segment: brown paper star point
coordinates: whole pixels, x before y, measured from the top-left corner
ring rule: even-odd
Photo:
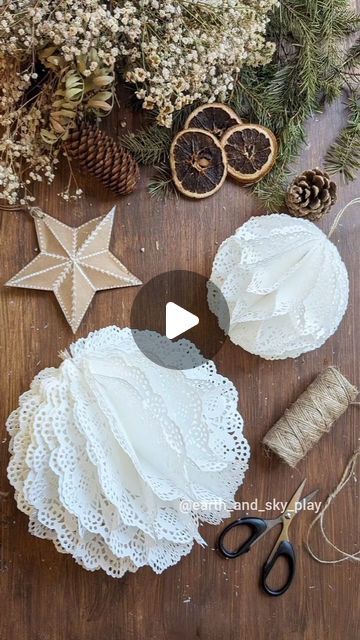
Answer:
[[[115,207],[108,213],[76,228],[70,227],[46,214],[34,217],[40,253],[18,273],[7,282],[7,286],[53,291],[68,322],[75,334],[96,292],[108,289],[142,285],[141,281],[131,273],[126,268],[109,250],[109,245],[114,218]]]

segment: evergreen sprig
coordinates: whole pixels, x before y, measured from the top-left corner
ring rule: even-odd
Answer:
[[[348,101],[349,119],[347,126],[341,132],[335,141],[330,147],[325,157],[325,165],[328,171],[333,174],[338,172],[343,175],[344,179],[348,181],[354,180],[360,168],[360,91],[354,91],[351,95]]]
[[[173,182],[171,173],[170,168],[167,163],[163,163],[163,164],[155,168],[156,170],[153,180],[149,184],[149,191],[150,195],[158,197],[165,198],[171,195],[178,197],[178,193]]]
[[[163,161],[167,154],[172,140],[172,131],[154,124],[147,128],[142,128],[135,133],[137,134],[129,133],[120,136],[120,142],[123,147],[131,151],[139,163],[146,165],[158,165]]]
[[[280,0],[280,5],[273,13],[268,28],[268,37],[276,42],[277,50],[273,60],[268,66],[256,68],[243,68],[228,102],[243,119],[262,124],[274,131],[279,141],[279,154],[272,172],[254,186],[254,191],[269,210],[277,210],[282,204],[286,187],[291,171],[291,165],[297,158],[306,139],[306,122],[314,113],[322,111],[325,105],[339,98],[344,90],[359,81],[355,71],[360,61],[360,37],[348,48],[344,47],[345,38],[360,29],[360,16],[351,9],[349,0]],[[349,180],[353,179],[360,166],[359,136],[360,122],[359,94],[351,90],[349,102],[349,122],[330,148],[326,159],[328,168],[332,171],[338,171]],[[185,112],[178,113],[172,131],[165,130],[155,125],[126,139],[125,144],[141,162],[165,166],[168,162],[169,150],[172,138],[181,127],[189,111],[188,107]],[[151,192],[158,194],[168,187],[168,177],[164,178],[164,168],[159,182],[152,183]]]

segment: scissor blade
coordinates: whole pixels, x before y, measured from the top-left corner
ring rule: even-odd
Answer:
[[[296,512],[296,507],[299,502],[300,502],[300,498],[305,484],[306,483],[306,479],[303,480],[303,481],[297,489],[287,504],[286,508],[284,512],[284,513],[288,513],[295,514]]]
[[[318,488],[300,500],[294,502],[293,511],[289,510],[291,509],[286,509],[285,513],[291,513],[291,519],[293,519],[300,511],[304,510],[306,506],[313,498],[318,492]]]
[[[316,489],[301,500],[299,504],[301,505],[300,510],[304,509],[309,502],[311,502],[313,497],[318,493],[318,489]]]

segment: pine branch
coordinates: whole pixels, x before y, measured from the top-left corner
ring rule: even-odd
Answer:
[[[341,70],[343,74],[349,74],[350,76],[354,74],[354,70],[360,67],[360,36],[346,53]]]
[[[349,118],[348,124],[341,132],[334,143],[330,147],[325,157],[325,165],[330,174],[339,173],[344,177],[346,182],[354,180],[357,172],[360,168],[360,91],[351,94],[348,102]]]
[[[166,158],[172,138],[171,131],[163,127],[153,125],[146,129],[141,129],[134,133],[127,133],[119,137],[119,141],[122,146],[130,151],[138,162],[145,165],[158,165]]]
[[[297,121],[293,120],[288,123],[287,127],[283,130],[280,144],[278,160],[272,172],[266,176],[258,183],[254,187],[254,193],[263,203],[268,211],[279,211],[283,205],[286,188],[291,174],[290,166],[296,159],[302,146],[306,139],[306,134],[301,116]]]
[[[178,198],[178,193],[173,182],[170,167],[166,164],[165,164],[157,168],[154,178],[149,184],[149,192],[152,197],[155,197],[163,200],[167,199],[170,195],[174,195]]]
[[[161,165],[166,161],[172,140],[176,133],[183,128],[185,121],[189,114],[197,105],[191,105],[192,108],[186,107],[174,115],[173,125],[172,129],[168,129],[155,124],[140,129],[134,133],[126,133],[119,136],[119,143],[133,154],[136,160],[143,165],[154,166]]]
[[[360,60],[360,38],[347,50],[344,44],[345,38],[360,27],[360,17],[350,9],[349,0],[281,0],[279,7],[274,10],[268,28],[268,38],[276,42],[277,50],[272,62],[266,66],[243,68],[235,82],[234,90],[228,102],[244,120],[260,123],[270,128],[277,136],[279,143],[279,154],[272,172],[254,186],[254,192],[264,203],[269,210],[279,209],[282,204],[286,187],[291,171],[291,165],[298,156],[306,139],[305,126],[308,118],[339,97],[344,87],[359,79],[356,70]],[[172,138],[183,126],[187,115],[198,105],[191,105],[175,114],[173,127],[171,131],[155,126],[140,132],[125,141],[125,146],[132,151],[140,162],[162,166],[160,174],[151,185],[151,193],[162,194],[167,191],[170,184],[169,167],[164,168],[167,163]],[[359,97],[350,101],[350,119],[348,125],[331,148],[327,157],[328,164],[350,179],[360,167],[359,134]]]

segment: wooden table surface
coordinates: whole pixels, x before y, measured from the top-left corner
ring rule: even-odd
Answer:
[[[303,640],[354,640],[360,637],[359,564],[347,562],[337,565],[319,565],[304,550],[303,540],[313,514],[304,512],[290,532],[299,553],[296,581],[286,595],[276,599],[266,596],[258,586],[259,570],[268,553],[270,540],[265,540],[247,556],[233,562],[222,559],[213,549],[221,527],[208,526],[203,529],[208,548],[195,547],[190,555],[160,576],[145,568],[118,581],[100,572],[90,573],[77,566],[71,557],[58,554],[51,542],[34,538],[27,532],[27,518],[18,511],[6,475],[9,448],[4,421],[34,377],[43,367],[59,365],[58,353],[72,342],[73,336],[52,293],[2,288],[0,318],[1,343],[0,532],[0,640],[196,640],[274,639]],[[234,382],[240,394],[239,407],[245,421],[245,432],[252,449],[249,471],[237,499],[251,501],[257,498],[260,507],[273,498],[285,501],[305,476],[308,490],[319,487],[319,498],[323,500],[338,481],[349,458],[360,441],[360,408],[352,406],[295,471],[264,454],[260,443],[265,432],[326,365],[336,364],[351,381],[360,386],[359,308],[360,300],[359,272],[360,210],[351,208],[333,238],[348,268],[350,280],[349,308],[339,330],[321,349],[294,360],[268,362],[249,354],[227,340],[215,359],[220,372]],[[164,271],[183,268],[208,276],[218,245],[253,215],[265,213],[259,203],[245,190],[230,181],[213,197],[200,203],[181,199],[161,203],[150,198],[147,191],[148,174],[143,170],[140,187],[130,197],[119,199],[111,246],[114,253],[144,282]],[[92,181],[79,178],[87,196],[82,201],[66,203],[57,195],[67,182],[65,167],[51,188],[42,185],[37,194],[37,204],[66,223],[75,226],[107,212],[115,200]],[[33,222],[28,214],[2,212],[1,217],[2,283],[9,278],[36,255],[37,245]],[[338,499],[325,520],[328,533],[337,544],[351,552],[359,547],[359,487],[353,479]],[[75,338],[87,335],[89,331],[112,324],[127,326],[137,288],[98,292]],[[307,169],[322,163],[323,153],[345,119],[341,102],[310,123],[309,143],[298,166]],[[339,181],[339,199],[331,214],[319,224],[326,232],[339,208],[360,193],[360,181],[346,186]],[[317,533],[313,543],[322,557],[330,553]],[[114,117],[107,125],[113,136],[117,135]],[[132,126],[131,115],[125,115],[128,125]]]

